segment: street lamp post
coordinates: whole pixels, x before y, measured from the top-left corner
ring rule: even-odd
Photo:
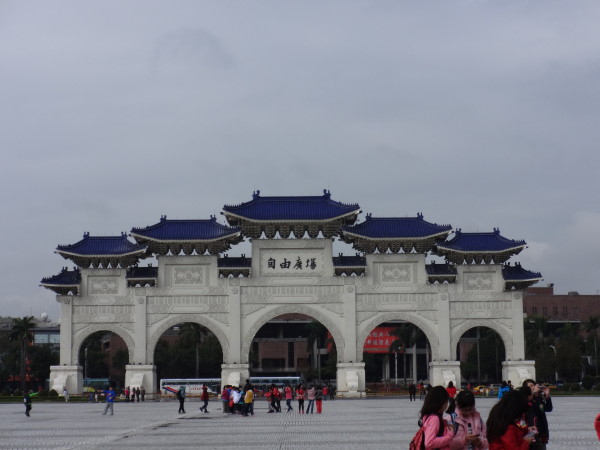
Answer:
[[[555,370],[555,385],[559,384],[558,383],[558,375],[557,368],[558,370],[557,358],[557,354],[556,347],[553,345],[549,345],[550,349],[551,347],[554,352],[555,358],[555,365],[556,363]]]

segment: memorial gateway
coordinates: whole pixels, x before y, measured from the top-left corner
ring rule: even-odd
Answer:
[[[103,237],[86,234],[78,243],[58,246],[55,252],[75,263],[77,268],[43,279],[41,285],[56,292],[60,307],[60,365],[51,367],[51,387],[60,391],[65,385],[69,392],[82,392],[83,372],[78,356],[84,340],[97,331],[113,332],[123,339],[130,355],[125,375],[125,385],[144,386],[148,393],[158,391],[154,351],[161,334],[178,324],[192,321],[209,329],[219,341],[223,351],[222,383],[241,384],[250,374],[249,354],[255,333],[267,322],[284,314],[299,313],[322,323],[330,332],[337,349],[337,395],[354,398],[366,395],[363,350],[368,334],[381,323],[403,321],[416,325],[428,339],[428,375],[430,383],[446,385],[450,380],[460,385],[461,375],[457,353],[458,341],[465,332],[475,327],[488,327],[498,333],[505,347],[506,360],[502,364],[502,378],[517,384],[523,379],[535,377],[534,361],[525,361],[522,289],[542,279],[540,274],[506,262],[526,247],[525,241],[505,238],[498,231],[470,233],[426,221],[424,217],[380,218],[369,215],[359,222],[360,206],[334,201],[328,191],[318,196],[265,197],[256,191],[249,202],[222,207],[227,226],[212,217],[207,220],[172,220],[163,217],[154,225],[132,229],[129,235]],[[252,257],[223,257],[226,251],[246,238],[251,239]],[[333,255],[333,240],[337,238],[353,246],[358,255]],[[156,256],[158,267],[137,266],[140,259]],[[428,253],[445,258],[445,263],[427,263]]]

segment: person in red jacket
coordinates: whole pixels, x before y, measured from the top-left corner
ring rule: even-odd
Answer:
[[[446,389],[448,393],[450,398],[455,398],[457,391],[457,390],[452,381],[449,381],[448,385]]]
[[[200,407],[200,411],[204,411],[206,413],[210,412],[207,409],[208,404],[209,400],[208,388],[206,384],[202,384],[202,391],[200,399],[201,399],[204,403],[202,407]]]
[[[515,390],[506,392],[500,400],[491,410],[486,423],[487,429],[487,436],[490,450],[528,450],[530,445],[534,440],[534,436],[537,431],[534,427],[528,428],[524,418],[524,415],[528,407],[527,400],[520,392]]]
[[[598,438],[600,441],[600,413],[596,418],[594,424],[595,429],[597,433]]]

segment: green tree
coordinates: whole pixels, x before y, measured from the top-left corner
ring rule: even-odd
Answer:
[[[38,345],[33,345],[29,350],[30,361],[29,365],[29,369],[31,377],[39,381],[44,381],[50,377],[50,366],[59,364],[59,351],[55,346],[47,344],[40,344]]]
[[[24,316],[26,317],[13,319],[13,327],[9,334],[9,340],[21,343],[20,344],[20,365],[21,387],[21,391],[25,391],[25,378],[27,354],[27,348],[33,341],[32,329],[36,326],[33,320],[33,316]]]
[[[180,326],[179,336],[182,344],[193,348],[195,357],[195,378],[200,378],[200,347],[207,334],[207,330],[199,324],[187,322]]]
[[[556,346],[556,357],[558,366],[557,368],[560,375],[567,381],[577,381],[581,374],[582,361],[581,358],[581,339],[578,334],[578,327],[568,322],[558,330],[559,336],[559,345]]]
[[[585,330],[592,338],[594,346],[594,362],[595,374],[598,375],[598,364],[597,341],[597,337],[598,329],[600,329],[600,318],[599,314],[594,316],[590,316],[587,322],[584,324]]]

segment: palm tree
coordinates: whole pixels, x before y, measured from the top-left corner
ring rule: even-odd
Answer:
[[[593,334],[594,350],[594,360],[595,372],[598,376],[598,363],[597,358],[598,360],[597,347],[597,332],[600,327],[600,318],[600,315],[590,316],[588,321],[584,324],[586,332]]]
[[[200,360],[199,355],[200,351],[200,347],[203,341],[207,334],[204,328],[200,325],[196,323],[189,323],[189,322],[182,325],[180,329],[179,334],[181,340],[184,345],[194,346],[195,350],[195,378],[199,378],[199,366]]]
[[[20,365],[21,387],[22,392],[24,392],[25,388],[26,355],[27,345],[33,343],[33,335],[31,331],[36,325],[33,321],[33,316],[26,316],[21,319],[17,318],[13,319],[13,326],[11,331],[9,334],[9,340],[14,341],[18,341],[20,344],[20,357],[21,361]]]

